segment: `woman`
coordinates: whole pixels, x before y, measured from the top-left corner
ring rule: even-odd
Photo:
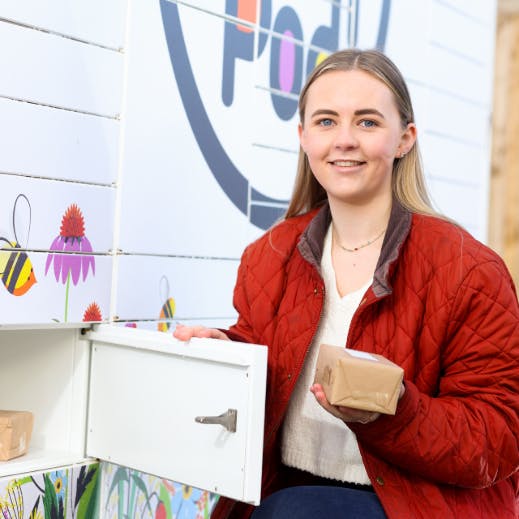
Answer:
[[[269,345],[263,474],[262,503],[254,513],[254,519],[327,517],[507,519],[519,517],[518,491],[519,441],[519,310],[514,285],[501,259],[458,226],[436,214],[431,207],[424,184],[411,101],[405,82],[394,64],[380,52],[353,50],[336,52],[321,63],[309,77],[300,97],[300,157],[294,193],[285,219],[244,250],[234,296],[239,321],[227,331],[178,326],[174,336],[186,340],[193,336],[222,338]],[[317,352],[321,342],[383,355],[403,368],[405,375],[395,416],[329,405],[321,386],[312,384]],[[213,513],[213,518],[248,518],[254,508],[222,498]]]

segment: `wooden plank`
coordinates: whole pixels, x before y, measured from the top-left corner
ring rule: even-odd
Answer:
[[[14,173],[30,176],[52,178],[110,185],[115,182],[117,174],[119,146],[119,134],[120,124],[118,120],[95,116],[0,98],[0,142],[2,142],[2,152],[0,156],[0,172]]]
[[[109,117],[117,117],[120,111],[123,75],[123,53],[83,43],[58,36],[0,21],[0,46],[3,50],[0,54],[0,68],[3,72],[0,76],[0,96],[17,99],[89,113],[98,114]]]
[[[496,60],[494,94],[493,137],[490,216],[489,229],[489,238],[491,246],[501,254],[510,269],[516,283],[519,282],[519,153],[515,139],[519,131],[519,43],[519,15],[508,14],[499,18],[497,29]]]
[[[111,48],[118,49],[124,47],[124,37],[126,18],[127,0],[55,0],[44,2],[40,0],[2,0],[0,11],[0,18],[50,31]]]

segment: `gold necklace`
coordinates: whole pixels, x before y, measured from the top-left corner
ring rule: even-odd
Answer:
[[[379,234],[374,238],[356,247],[352,248],[348,248],[344,246],[337,240],[337,243],[341,249],[351,253],[355,252],[370,245],[380,239],[385,232],[387,228],[384,228],[380,234]]]

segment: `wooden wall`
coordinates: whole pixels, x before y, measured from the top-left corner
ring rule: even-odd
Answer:
[[[519,1],[500,1],[497,22],[495,68],[494,101],[491,172],[489,230],[489,243],[503,258],[511,271],[517,285],[519,285],[519,119]]]

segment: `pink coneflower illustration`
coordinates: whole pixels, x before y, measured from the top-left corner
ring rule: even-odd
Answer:
[[[55,279],[59,282],[61,277],[61,282],[66,285],[65,323],[67,321],[68,313],[68,299],[70,280],[76,285],[79,281],[81,274],[84,282],[86,280],[90,267],[94,276],[95,274],[95,259],[93,255],[89,254],[84,254],[94,251],[88,239],[85,235],[85,228],[84,219],[80,209],[76,204],[72,204],[67,209],[62,219],[60,234],[55,238],[50,247],[50,251],[59,251],[62,253],[49,253],[46,261],[45,270],[45,275],[47,275],[49,268],[53,263]]]
[[[89,322],[96,321],[94,322],[102,321],[102,316],[101,311],[97,303],[96,302],[92,302],[87,308],[84,313],[83,318],[83,322]]]

